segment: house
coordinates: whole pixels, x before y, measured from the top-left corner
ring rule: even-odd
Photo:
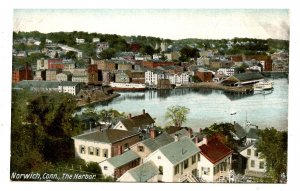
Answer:
[[[35,75],[33,79],[34,80],[46,80],[46,70],[37,70],[35,71]]]
[[[147,157],[144,161],[146,163],[151,160],[159,170],[158,177],[158,181],[165,182],[183,182],[185,181],[196,182],[195,177],[197,173],[198,158],[199,153],[199,149],[193,142],[189,137],[184,137],[180,138],[176,137],[174,142],[172,142],[158,149]]]
[[[141,71],[128,71],[126,72],[129,77],[130,81],[130,82],[135,83],[145,83],[145,72]]]
[[[80,83],[76,82],[66,81],[60,81],[58,87],[58,91],[64,93],[69,93],[73,95],[77,95],[79,92],[81,88],[81,87]]]
[[[96,64],[98,69],[98,70],[105,71],[113,71],[117,70],[117,64],[111,61],[103,60],[101,60],[91,59],[91,63],[92,65]]]
[[[152,153],[161,147],[174,141],[174,138],[170,135],[165,132],[164,132],[157,136],[156,135],[153,128],[151,129],[150,130],[150,138],[143,140],[130,147],[130,149],[138,155],[141,159],[141,163],[143,163],[144,159]]]
[[[98,41],[96,49],[96,53],[99,54],[100,53],[104,50],[109,48],[109,43],[107,42],[100,42]],[[94,38],[93,41],[94,43]]]
[[[118,179],[117,180],[117,181],[122,182],[158,182],[158,178],[159,170],[155,164],[151,161],[148,161],[148,162],[129,170]]]
[[[263,75],[260,73],[256,72],[254,73],[244,73],[236,74],[225,79],[222,83],[223,85],[232,86],[240,86],[251,85],[260,81],[264,79]]]
[[[93,38],[92,41],[94,43],[100,42],[100,38]]]
[[[167,75],[169,80],[170,80],[170,83],[176,85],[188,84],[189,82],[189,77],[190,77],[188,73],[189,72],[182,72],[184,73],[171,74]]]
[[[77,44],[81,44],[85,43],[85,39],[82,39],[76,38],[76,42]]]
[[[153,127],[155,122],[151,116],[143,110],[143,112],[141,115],[133,116],[130,114],[129,114],[127,119],[122,119],[124,120],[119,121],[113,129],[121,130],[126,131],[132,131],[137,132],[143,130],[148,130]]]
[[[73,137],[75,150],[75,157],[85,160],[87,162],[101,162],[107,159],[115,156],[120,155],[132,145],[139,141],[139,132],[126,131],[115,129],[103,129],[92,132],[90,132]]]
[[[125,172],[139,165],[140,163],[140,158],[134,151],[130,150],[126,151],[123,154],[115,156],[106,160],[105,160],[98,165],[101,167],[103,175],[112,177],[117,178],[121,177]]]
[[[180,53],[176,51],[175,51],[168,53],[164,53],[164,54],[168,61],[178,60],[180,56]]]
[[[239,153],[246,159],[246,164],[245,175],[248,176],[261,178],[266,176],[266,163],[265,159],[261,157],[261,155],[257,150],[255,146],[255,142],[253,142],[246,145],[246,146],[239,149]]]
[[[195,76],[196,76],[203,82],[211,82],[213,77],[213,75],[211,71],[204,69],[197,69],[199,70],[195,72]]]
[[[233,151],[228,147],[222,143],[216,138],[212,137],[214,138],[207,139],[209,138],[203,138],[203,140],[202,145],[198,148],[200,148],[200,157],[198,165],[198,176],[203,180],[207,182],[212,182],[225,181],[229,179],[229,171],[231,168],[232,159],[232,155]]]

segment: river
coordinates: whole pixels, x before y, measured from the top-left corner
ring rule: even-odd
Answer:
[[[260,128],[273,127],[279,130],[287,130],[288,126],[288,79],[284,78],[280,78],[278,79],[272,79],[274,82],[274,90],[269,94],[265,95],[261,94],[241,95],[225,93],[221,90],[201,89],[185,89],[163,90],[158,91],[151,90],[143,92],[119,92],[121,96],[110,101],[96,105],[96,110],[107,109],[113,108],[119,111],[136,115],[141,114],[144,108],[155,120],[157,125],[165,127],[168,123],[164,116],[168,107],[175,105],[185,106],[191,110],[187,117],[187,121],[182,125],[191,127],[194,129],[204,128],[209,126],[214,123],[229,122],[237,122],[244,126],[246,120]]]

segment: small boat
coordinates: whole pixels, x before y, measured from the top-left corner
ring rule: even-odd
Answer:
[[[271,90],[273,89],[273,84],[275,84],[271,81],[269,81],[263,80],[265,81],[261,81],[255,84],[254,83],[253,89],[254,87],[254,91],[258,91]]]
[[[234,111],[229,114],[231,115],[235,115],[237,112]]]

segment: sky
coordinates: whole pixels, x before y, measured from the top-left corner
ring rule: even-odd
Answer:
[[[288,9],[14,9],[13,16],[13,31],[39,31],[43,33],[56,32],[62,31],[67,32],[78,31],[95,32],[104,34],[133,35],[152,36],[156,37],[173,39],[174,40],[188,38],[211,39],[230,39],[236,37],[242,37],[266,39],[268,38],[289,40],[289,30],[290,26]]]

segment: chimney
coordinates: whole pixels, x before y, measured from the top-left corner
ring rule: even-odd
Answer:
[[[118,145],[117,150],[117,155],[121,155],[122,153],[122,146],[120,145]]]
[[[188,130],[189,136],[191,139],[193,132],[193,131],[190,127]]]
[[[195,144],[198,144],[199,140],[198,136],[195,136],[194,140]]]
[[[176,143],[179,139],[179,136],[176,134],[175,133],[174,140]]]
[[[128,115],[129,120],[130,119],[132,118],[132,114],[130,112]]]
[[[202,130],[202,128],[199,128],[199,134],[201,134]]]
[[[204,137],[203,140],[203,144],[207,145],[208,142],[207,137]]]
[[[153,139],[155,138],[156,134],[155,130],[156,129],[152,128],[150,130],[150,138]]]
[[[143,109],[142,112],[142,114],[145,114],[145,109]]]

